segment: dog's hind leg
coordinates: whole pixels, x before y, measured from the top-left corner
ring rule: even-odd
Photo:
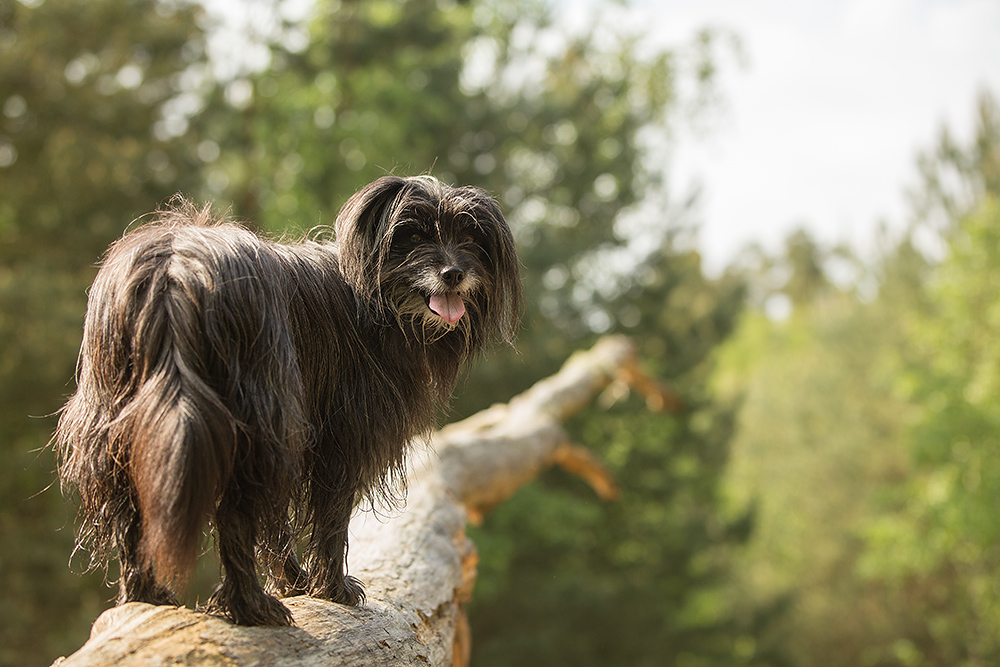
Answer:
[[[115,536],[120,566],[118,605],[134,601],[144,602],[159,605],[177,605],[178,601],[171,590],[157,581],[154,570],[151,565],[145,563],[141,557],[140,548],[142,533],[142,524],[138,513],[130,504],[128,508],[121,511],[117,521]]]
[[[290,612],[278,599],[264,591],[257,577],[255,551],[258,534],[258,518],[247,498],[237,498],[240,492],[230,489],[224,495],[219,505],[215,521],[218,540],[218,551],[223,571],[223,581],[209,599],[206,610],[210,613],[226,616],[239,625],[255,626],[260,625],[285,626],[293,624]]]

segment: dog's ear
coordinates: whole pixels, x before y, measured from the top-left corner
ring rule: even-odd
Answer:
[[[491,238],[488,244],[494,282],[491,296],[492,307],[488,309],[492,327],[503,342],[513,346],[514,337],[519,324],[523,306],[523,290],[514,238],[499,206],[494,199],[484,192],[479,190],[478,218],[483,228]]]
[[[371,183],[353,195],[340,210],[335,223],[335,233],[341,270],[345,278],[361,293],[372,296],[379,283],[380,245],[384,242],[396,209],[407,186],[406,179],[394,176],[385,176]]]
[[[500,303],[497,326],[503,342],[513,346],[514,338],[520,322],[524,300],[522,282],[520,275],[520,266],[517,256],[514,239],[506,222],[501,216],[497,258],[496,277]]]

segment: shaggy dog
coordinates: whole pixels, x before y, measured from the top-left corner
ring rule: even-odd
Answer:
[[[55,439],[62,485],[79,493],[81,522],[78,547],[91,547],[93,566],[117,554],[121,568],[118,602],[176,603],[172,588],[186,579],[198,555],[206,525],[213,526],[223,577],[206,608],[241,625],[290,625],[290,612],[274,595],[306,594],[353,606],[364,599],[362,584],[345,573],[348,522],[359,498],[387,497],[401,477],[410,438],[430,429],[449,399],[460,369],[492,339],[512,342],[523,298],[512,235],[495,202],[478,188],[448,186],[431,177],[387,177],[366,186],[347,202],[335,222],[335,241],[273,242],[182,202],[113,244],[91,290],[77,372],[77,389],[62,411]],[[257,560],[263,562],[266,590],[258,579]],[[301,537],[304,570],[294,553]]]

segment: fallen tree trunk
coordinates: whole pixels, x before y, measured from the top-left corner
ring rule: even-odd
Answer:
[[[354,608],[302,596],[285,599],[295,621],[294,628],[238,627],[223,619],[185,608],[131,603],[105,611],[94,623],[90,640],[73,655],[55,661],[62,666],[183,664],[304,666],[317,665],[467,665],[471,640],[462,605],[471,599],[477,560],[475,548],[465,535],[466,520],[475,521],[548,466],[559,465],[587,480],[602,498],[614,499],[618,489],[594,456],[570,442],[560,424],[613,383],[628,383],[646,393],[652,408],[675,405],[672,395],[637,372],[632,344],[623,337],[607,337],[586,352],[575,354],[560,371],[502,405],[497,405],[439,431],[412,467],[405,511],[387,518],[370,511],[360,513],[351,524],[350,572],[366,583],[367,603]]]

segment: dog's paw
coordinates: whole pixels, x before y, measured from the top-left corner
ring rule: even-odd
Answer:
[[[155,605],[178,606],[180,603],[172,590],[156,581],[154,577],[147,572],[140,572],[133,569],[124,573],[120,582],[120,589],[116,604],[120,605],[134,601],[149,603]]]
[[[262,625],[275,626],[292,626],[294,622],[290,610],[275,597],[267,595],[259,606],[249,614],[242,612],[238,618],[235,611],[231,611],[233,622],[239,625],[249,625],[258,626]]]
[[[221,616],[227,618],[237,625],[248,626],[293,626],[293,619],[291,613],[286,606],[275,597],[262,592],[258,595],[240,596],[238,600],[227,595],[224,585],[215,591],[206,604],[204,611],[209,614]]]
[[[331,585],[312,592],[311,596],[350,606],[356,606],[364,603],[366,598],[363,584],[357,579],[348,575]]]
[[[292,559],[288,559],[276,573],[270,571],[267,577],[265,589],[268,593],[274,594],[280,598],[285,598],[303,595],[309,595],[309,575]]]
[[[343,600],[340,600],[341,603],[351,606],[356,606],[364,603],[366,598],[363,584],[357,579],[349,575],[345,576],[343,588]]]

